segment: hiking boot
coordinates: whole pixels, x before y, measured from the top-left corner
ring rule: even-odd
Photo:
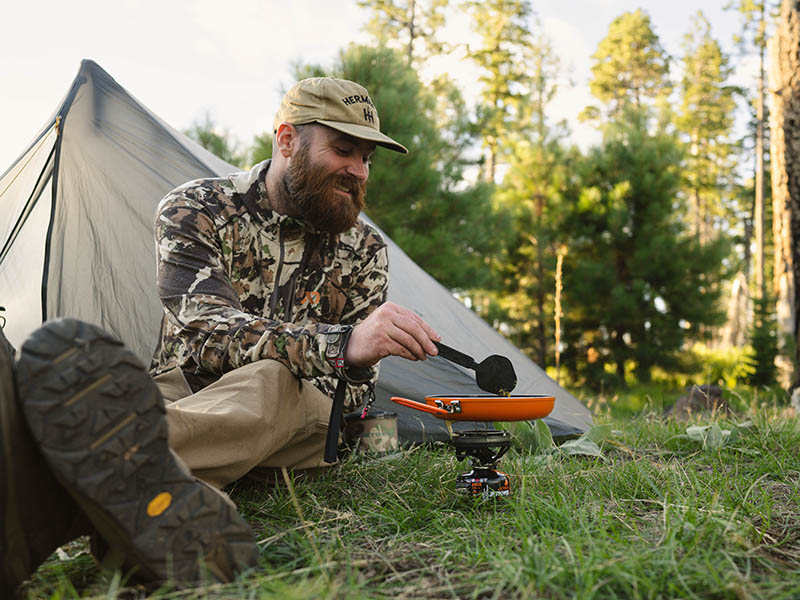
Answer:
[[[0,531],[0,597],[9,598],[16,587],[23,581],[59,546],[89,531],[89,525],[72,499],[54,478],[33,441],[21,414],[17,397],[12,355],[7,350],[10,345],[0,329],[0,517],[2,524]]]
[[[97,327],[71,319],[48,322],[24,343],[16,370],[24,414],[32,434],[54,474],[79,505],[115,555],[124,555],[127,565],[135,565],[137,575],[151,581],[193,582],[202,580],[207,572],[220,581],[231,581],[237,572],[257,564],[258,552],[248,525],[222,495],[193,478],[173,455],[167,444],[167,425],[163,400],[156,386],[136,357],[117,340]]]

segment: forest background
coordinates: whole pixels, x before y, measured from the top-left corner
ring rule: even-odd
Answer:
[[[784,172],[793,162],[771,147],[785,138],[780,85],[766,81],[781,74],[767,44],[790,19],[779,15],[778,1],[722,0],[698,8],[680,0],[668,10],[654,1],[573,2],[567,10],[551,1],[489,0],[352,0],[348,2],[239,0],[221,13],[217,4],[204,0],[156,4],[147,0],[123,0],[113,6],[89,0],[56,19],[39,19],[57,4],[40,0],[14,6],[8,18],[15,24],[0,42],[0,68],[8,93],[0,94],[1,154],[10,161],[62,93],[81,57],[96,59],[155,112],[231,162],[244,167],[270,155],[269,119],[283,90],[298,77],[327,73],[358,79],[373,92],[386,131],[413,150],[406,158],[378,152],[371,174],[367,212],[412,258],[565,385],[599,391],[650,381],[673,388],[695,383],[779,385],[788,392],[796,379],[796,290]]]
[[[378,152],[371,171],[367,212],[413,259],[562,383],[598,391],[654,380],[673,385],[693,383],[792,387],[796,348],[790,299],[781,297],[781,272],[776,270],[770,178],[769,121],[766,84],[769,62],[767,44],[780,18],[777,2],[738,0],[727,7],[741,16],[735,55],[726,54],[701,9],[692,16],[679,56],[666,53],[648,13],[640,8],[616,16],[592,56],[590,90],[594,100],[579,116],[600,131],[601,141],[584,150],[571,143],[567,123],[552,117],[554,99],[569,77],[530,1],[358,0],[371,17],[365,27],[372,43],[348,46],[331,64],[295,63],[294,77],[329,75],[356,80],[367,86],[380,110],[382,130],[408,146],[411,154],[401,160]],[[235,165],[247,166],[271,156],[271,132],[260,133],[246,149],[207,115],[186,132],[207,148]],[[479,100],[469,104],[458,80],[425,67],[434,60],[455,53],[478,68]],[[456,11],[468,17],[479,44],[453,44],[440,35]],[[748,55],[758,57],[759,75],[748,88],[730,83],[736,66]]]

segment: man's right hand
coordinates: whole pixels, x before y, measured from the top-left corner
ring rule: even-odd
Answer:
[[[411,360],[425,360],[428,355],[434,356],[439,353],[433,342],[440,341],[440,337],[419,315],[408,309],[390,302],[386,302],[374,311],[363,321],[354,327],[347,344],[344,358],[347,365],[358,367],[369,367],[388,356],[398,356]]]

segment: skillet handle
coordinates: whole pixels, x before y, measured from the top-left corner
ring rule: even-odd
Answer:
[[[392,397],[391,400],[397,404],[432,414],[437,415],[448,415],[449,413],[447,410],[408,399],[400,397]]]

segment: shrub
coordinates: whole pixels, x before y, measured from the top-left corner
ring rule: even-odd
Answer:
[[[739,383],[748,382],[755,371],[754,359],[755,352],[752,346],[736,347],[717,349],[709,348],[703,344],[698,343],[693,346],[691,351],[697,361],[697,368],[696,373],[702,374],[702,380],[695,383],[708,384],[715,384],[729,388],[734,388]]]

